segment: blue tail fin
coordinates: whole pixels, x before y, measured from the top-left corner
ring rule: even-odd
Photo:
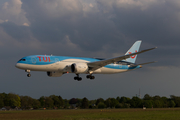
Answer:
[[[141,44],[141,41],[136,41],[131,48],[127,51],[125,55],[133,53],[138,52]],[[133,55],[135,56],[132,56],[124,61],[127,61],[125,62],[135,63],[137,56],[138,55]]]

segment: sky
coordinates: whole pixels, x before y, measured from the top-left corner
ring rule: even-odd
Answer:
[[[180,65],[180,30],[180,0],[90,0],[16,0],[0,0],[0,64],[1,68],[0,75],[0,93],[14,93],[20,95],[27,95],[34,98],[40,98],[41,96],[58,95],[65,99],[77,98],[81,98],[85,97],[89,99],[95,99],[102,98],[106,99],[110,97],[125,96],[131,98],[139,93],[139,88],[141,92],[141,98],[146,94],[153,96],[157,95],[169,97],[172,95],[180,96],[180,81],[179,77]],[[88,57],[109,58],[124,55],[136,40],[142,40],[142,42],[140,50],[146,49],[154,47],[158,47],[157,49],[138,55],[136,63],[141,63],[153,61],[158,61],[157,63],[145,65],[140,69],[124,73],[103,75],[95,75],[96,79],[92,80],[86,79],[84,75],[79,75],[84,79],[80,82],[73,80],[75,74],[66,74],[60,77],[52,78],[47,76],[46,72],[31,72],[31,77],[27,78],[27,73],[15,67],[16,62],[21,58],[29,55],[46,54],[51,54],[61,56]]]

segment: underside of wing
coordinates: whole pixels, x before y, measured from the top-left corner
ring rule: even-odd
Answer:
[[[109,64],[123,60],[124,60],[131,57],[131,56],[146,52],[154,49],[158,47],[153,47],[155,48],[146,49],[139,52],[134,53],[125,55],[123,56],[116,57],[112,58],[99,61],[87,63],[88,67],[89,67],[89,71],[94,71],[100,68]]]

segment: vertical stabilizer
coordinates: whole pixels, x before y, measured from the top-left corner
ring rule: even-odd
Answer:
[[[136,41],[131,48],[127,51],[125,55],[131,54],[139,51],[140,45],[141,45],[141,41]],[[138,55],[133,55],[135,56],[132,56],[124,61],[127,61],[125,62],[135,63],[137,56]]]

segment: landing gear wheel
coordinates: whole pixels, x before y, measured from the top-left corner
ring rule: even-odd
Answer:
[[[31,76],[30,71],[31,70],[26,70],[24,71],[28,73],[27,76],[28,77],[30,77]]]
[[[79,74],[75,74],[78,76],[74,77],[74,80],[81,81],[82,79],[83,78],[79,77]]]
[[[74,80],[78,80],[80,78],[78,77],[74,77]]]
[[[86,78],[89,79],[90,77],[90,75],[87,75]]]
[[[91,75],[87,75],[86,78],[89,79],[95,79],[95,77]]]
[[[90,77],[91,80],[96,78],[93,76]]]
[[[30,77],[31,75],[32,74],[27,74],[27,77]]]
[[[81,81],[83,79],[80,77],[76,80]]]

